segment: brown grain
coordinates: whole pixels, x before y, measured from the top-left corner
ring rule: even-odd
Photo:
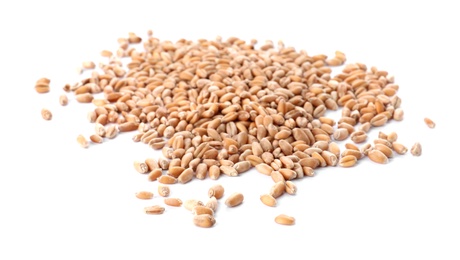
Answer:
[[[50,120],[52,119],[52,115],[51,111],[45,108],[44,107],[41,111],[41,115],[44,120]]]
[[[203,214],[199,215],[194,215],[193,220],[193,222],[196,226],[205,228],[209,228],[213,226],[216,222],[215,218],[211,215],[207,214]]]
[[[244,198],[243,194],[238,192],[236,192],[232,194],[225,200],[225,204],[229,207],[234,207],[239,205],[243,202]]]
[[[371,159],[371,161],[381,164],[385,164],[388,163],[388,158],[385,154],[378,150],[370,150],[368,154],[369,159]]]
[[[67,95],[63,94],[59,97],[59,104],[62,106],[66,106],[68,103],[68,99]]]
[[[178,207],[182,206],[182,201],[180,199],[176,198],[165,198],[164,201],[165,204],[169,206]]]
[[[275,222],[282,225],[294,225],[295,223],[295,219],[294,217],[283,214],[281,214],[275,217]]]
[[[223,197],[225,189],[224,188],[221,184],[215,184],[209,188],[208,192],[208,196],[211,198],[212,197],[216,197],[214,198],[219,199]]]
[[[145,213],[151,215],[156,215],[163,214],[165,210],[165,208],[161,206],[157,205],[153,205],[155,206],[149,206],[144,208]]]
[[[427,117],[425,117],[424,120],[425,124],[430,128],[434,128],[435,126],[435,125],[434,121]]]
[[[88,148],[89,147],[89,143],[86,138],[82,135],[78,135],[77,137],[77,141],[80,146],[84,148]]]
[[[170,194],[170,190],[169,186],[159,184],[157,188],[158,192],[159,195],[163,197],[168,197]]]
[[[138,191],[140,192],[136,192],[135,195],[137,198],[145,200],[148,199],[152,199],[154,195],[152,192],[146,191]]]
[[[422,152],[422,148],[420,143],[418,142],[417,142],[412,145],[414,146],[412,146],[410,151],[413,156],[420,156]]]
[[[266,205],[271,207],[275,207],[277,203],[276,199],[271,195],[269,194],[264,194],[260,196],[260,199],[262,203]]]

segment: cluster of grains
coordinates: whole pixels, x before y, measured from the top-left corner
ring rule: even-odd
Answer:
[[[88,120],[95,125],[95,133],[88,138],[93,143],[102,143],[105,138],[113,139],[121,132],[134,132],[133,141],[143,143],[153,149],[162,151],[162,156],[135,162],[134,167],[139,173],[146,174],[148,180],[167,185],[190,182],[194,179],[217,179],[223,174],[234,178],[254,167],[259,172],[272,178],[274,183],[269,192],[259,198],[266,206],[276,206],[276,199],[284,193],[295,194],[297,189],[292,181],[313,175],[316,168],[332,166],[351,167],[366,156],[375,163],[387,163],[394,153],[405,154],[408,148],[398,142],[396,133],[380,134],[378,139],[368,143],[368,131],[381,127],[392,120],[401,121],[404,115],[397,92],[399,87],[387,72],[361,63],[346,63],[346,55],[338,50],[332,58],[324,54],[310,55],[305,51],[267,41],[256,47],[257,40],[247,42],[238,38],[190,41],[183,39],[176,41],[161,41],[149,32],[145,41],[133,33],[119,40],[119,49],[114,53],[105,49],[101,55],[107,62],[96,65],[92,62],[83,62],[82,69],[91,71],[92,75],[72,85],[67,84],[63,90],[73,93],[79,103],[94,103],[95,108],[88,113]],[[213,215],[208,213],[195,215],[194,223],[199,226],[212,226],[215,222]],[[230,206],[239,205],[243,199],[242,193],[235,193],[224,203]],[[39,79],[35,89],[41,93],[48,91],[49,80]],[[281,214],[275,221],[281,224],[294,224],[294,218]],[[326,116],[326,111],[337,111],[341,109],[341,116],[337,121]],[[163,214],[164,208],[156,207],[145,208],[148,214]],[[175,206],[183,205],[180,199],[166,198],[165,204]],[[82,147],[90,145],[84,136],[76,138]],[[420,156],[420,144],[411,149],[412,154]],[[333,66],[341,66],[341,72],[332,75]],[[341,152],[339,142],[351,140]],[[67,105],[67,96],[60,96],[61,105]],[[166,197],[170,190],[161,188],[160,194]],[[148,198],[151,194],[139,192],[138,197]],[[431,120],[425,120],[430,127],[435,125]],[[204,210],[198,207],[195,212]]]
[[[161,197],[165,197],[163,203],[165,205],[155,205],[144,207],[144,213],[151,215],[158,215],[163,214],[166,206],[175,207],[182,207],[193,213],[193,222],[196,226],[206,228],[212,227],[216,222],[215,213],[218,208],[218,201],[224,197],[224,187],[220,184],[215,184],[210,187],[208,191],[209,200],[205,203],[196,199],[188,199],[183,202],[178,198],[167,197],[170,195],[170,190],[168,186],[159,184],[158,187],[158,193]],[[243,202],[244,198],[243,193],[235,192],[226,198],[225,203],[226,207],[235,207],[239,205]],[[147,191],[141,191],[134,194],[138,199],[147,200],[154,198],[153,192]],[[284,225],[289,223],[280,223]]]

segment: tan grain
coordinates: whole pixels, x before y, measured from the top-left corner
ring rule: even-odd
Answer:
[[[159,184],[157,188],[158,192],[159,195],[163,197],[168,197],[170,194],[170,190],[169,186]]]
[[[430,128],[434,128],[435,126],[435,124],[433,120],[427,117],[425,117],[424,120],[425,124]]]
[[[243,202],[244,198],[243,194],[238,192],[236,192],[232,194],[225,200],[225,204],[229,207],[234,207],[239,205]]]
[[[393,150],[398,154],[403,155],[409,150],[402,144],[397,142],[393,142],[392,145]]]
[[[414,146],[412,146],[410,151],[413,156],[420,156],[422,152],[422,148],[420,143],[418,142],[417,142],[412,145]]]
[[[156,215],[163,214],[165,210],[165,208],[161,206],[157,205],[153,205],[155,206],[149,206],[144,208],[145,213],[151,215]]]
[[[178,198],[165,198],[164,201],[165,204],[169,206],[178,207],[182,206],[182,201]]]
[[[225,189],[224,188],[221,184],[215,184],[209,188],[208,192],[208,196],[211,198],[212,197],[216,197],[214,198],[219,199],[223,197]]]
[[[215,218],[211,215],[207,214],[203,214],[199,215],[194,215],[193,220],[193,222],[196,226],[204,228],[209,228],[213,226],[216,222]]]
[[[385,154],[378,150],[370,150],[368,154],[369,159],[371,159],[371,161],[381,164],[385,164],[388,163],[388,158]]]
[[[274,184],[273,185],[270,190],[269,195],[274,196],[272,197],[277,198],[284,194],[285,190],[285,182],[283,181],[279,181]]]
[[[41,111],[41,115],[44,120],[50,120],[52,119],[52,115],[51,111],[45,108],[44,107]]]
[[[137,198],[145,200],[150,199],[152,199],[154,195],[152,192],[146,191],[138,191],[140,192],[136,192],[135,195]]]
[[[271,195],[269,194],[264,194],[260,196],[260,199],[262,203],[270,207],[275,207],[277,203],[276,199]]]
[[[283,214],[281,214],[275,217],[275,222],[282,225],[294,225],[295,223],[295,219],[294,217]]]
[[[60,94],[59,100],[59,104],[62,106],[66,106],[68,103],[68,99],[67,95],[63,94],[61,96]]]
[[[88,148],[89,147],[89,143],[86,138],[82,135],[78,135],[77,137],[77,141],[80,146],[84,148]]]
[[[187,199],[189,200],[185,200],[183,204],[184,208],[190,211],[192,211],[195,206],[204,206],[203,202],[199,200],[195,199]]]
[[[348,155],[341,157],[338,164],[342,167],[350,167],[354,166],[357,162],[357,158],[355,156],[351,155]]]

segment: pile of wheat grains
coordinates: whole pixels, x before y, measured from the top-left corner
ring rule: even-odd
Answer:
[[[191,41],[182,39],[175,42],[157,39],[150,30],[145,40],[134,33],[118,39],[119,47],[115,52],[103,50],[100,55],[107,60],[96,65],[92,60],[83,62],[80,70],[91,70],[91,76],[63,87],[65,91],[73,94],[79,103],[94,103],[94,109],[88,113],[88,120],[95,125],[95,133],[88,137],[79,134],[77,141],[84,148],[114,138],[121,132],[133,132],[133,142],[141,142],[152,148],[162,150],[162,156],[133,162],[135,170],[146,175],[146,179],[158,182],[158,194],[164,198],[164,205],[153,205],[145,208],[146,214],[163,214],[167,206],[182,206],[194,213],[193,224],[202,227],[212,227],[215,223],[214,213],[217,209],[217,201],[223,197],[224,188],[219,184],[212,185],[208,192],[210,200],[205,203],[192,199],[169,198],[171,184],[184,184],[195,178],[217,180],[222,174],[233,177],[254,168],[273,179],[274,183],[260,199],[265,205],[273,207],[284,193],[296,194],[295,180],[313,176],[316,168],[329,166],[352,167],[365,157],[379,164],[388,163],[395,153],[404,154],[409,150],[397,140],[397,134],[380,132],[377,139],[370,141],[367,134],[372,128],[382,127],[391,120],[402,121],[401,99],[396,95],[399,87],[387,72],[361,63],[346,63],[346,55],[338,50],[332,58],[322,54],[310,56],[307,52],[270,41],[258,45],[256,40],[246,41],[236,38]],[[243,193],[235,192],[226,199],[225,206],[232,207],[240,205],[244,199]],[[37,81],[35,88],[38,93],[48,93],[50,80],[43,77]],[[294,217],[282,214],[273,218],[277,224],[290,225],[295,223]],[[135,194],[140,199],[151,199],[154,191],[140,191]],[[338,122],[324,115],[328,111],[342,111]],[[415,157],[421,154],[421,145],[417,142],[410,150]],[[60,105],[68,105],[67,94],[59,96]],[[43,109],[42,117],[51,120],[51,112]],[[332,67],[339,67],[342,71],[332,76]],[[345,149],[341,150],[338,143],[346,140]],[[424,119],[430,127],[435,127],[431,119]]]

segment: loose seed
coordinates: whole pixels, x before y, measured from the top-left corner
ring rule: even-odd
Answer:
[[[434,128],[435,127],[435,123],[429,118],[425,117],[424,120],[425,124],[430,128]]]
[[[216,222],[215,218],[211,215],[207,214],[203,214],[199,215],[194,215],[193,220],[193,222],[196,226],[205,228],[209,228],[213,226]]]
[[[244,198],[243,194],[238,192],[235,192],[226,199],[225,204],[229,207],[234,207],[239,205],[243,202]]]
[[[216,212],[218,207],[218,203],[216,198],[215,197],[211,197],[207,202],[205,205],[207,207],[213,210],[213,212]]]
[[[165,210],[165,208],[158,205],[153,205],[155,206],[149,206],[144,208],[145,213],[150,215],[154,215],[163,214]]]
[[[368,156],[372,161],[380,164],[384,164],[388,163],[388,158],[385,154],[378,150],[371,150],[370,152],[369,150]]]
[[[51,111],[47,110],[49,109],[43,108],[41,111],[42,118],[46,120],[50,120],[52,119],[52,115]]]
[[[284,193],[286,189],[285,183],[284,181],[280,181],[276,183],[271,187],[269,194],[275,198],[281,197],[280,196]]]
[[[223,186],[219,184],[216,184],[209,188],[208,192],[208,196],[211,198],[212,197],[216,197],[214,198],[219,199],[223,197],[224,192],[224,188]]]
[[[66,106],[68,103],[68,99],[67,95],[63,94],[59,97],[59,102],[61,106]]]
[[[260,199],[262,202],[264,204],[271,207],[275,207],[277,203],[276,199],[272,196],[269,194],[265,194],[260,196]]]
[[[176,198],[165,198],[164,201],[165,204],[169,206],[179,207],[182,206],[182,201],[180,199]]]
[[[177,178],[176,178],[172,176],[166,175],[162,175],[156,179],[158,180],[158,181],[163,184],[174,184],[178,182]]]
[[[82,67],[85,69],[94,69],[96,66],[94,62],[90,61],[86,61],[82,63]]]
[[[154,195],[153,194],[152,192],[146,191],[141,191],[136,193],[135,192],[135,196],[140,199],[146,200],[147,199],[152,199]]]
[[[339,166],[344,167],[351,167],[355,165],[357,161],[357,158],[355,156],[351,155],[346,155],[341,158],[339,162]]]
[[[223,165],[224,166],[220,166],[220,171],[226,175],[229,176],[233,177],[238,176],[238,173],[236,169],[231,166],[227,166]]]
[[[145,162],[136,161],[135,160],[133,164],[136,171],[143,174],[148,172],[149,170],[148,165],[147,167],[147,163],[146,165]]]
[[[184,170],[183,170],[177,178],[177,181],[180,183],[184,184],[192,180],[194,175],[193,169],[192,168],[188,168]]]
[[[203,206],[204,204],[200,200],[192,199],[188,199],[190,200],[186,200],[183,205],[184,205],[184,207],[188,210],[192,211],[192,209],[196,206]]]
[[[422,152],[422,148],[420,143],[419,142],[415,142],[410,151],[413,156],[420,156]]]
[[[214,211],[210,208],[205,206],[201,206],[200,205],[193,207],[192,212],[192,213],[196,215],[208,214],[212,216],[214,215]]]
[[[148,180],[153,181],[157,180],[161,175],[162,177],[162,170],[159,168],[152,170],[148,175]]]
[[[170,189],[169,186],[163,185],[158,185],[158,192],[160,196],[164,197],[168,197],[170,193]]]
[[[283,214],[281,214],[275,217],[275,222],[282,225],[294,225],[295,223],[295,219],[294,217]]]
[[[285,189],[286,193],[291,194],[289,195],[293,195],[296,194],[297,190],[297,188],[295,184],[291,181],[286,181],[285,184],[286,185]]]
[[[89,137],[89,138],[93,143],[97,143],[99,144],[103,142],[103,138],[100,136],[96,134],[94,134]]]
[[[80,146],[84,148],[88,148],[89,147],[89,143],[86,138],[82,135],[78,135],[77,137],[77,141]]]
[[[401,155],[405,154],[408,150],[405,146],[397,142],[393,142],[392,144],[393,150],[397,153]]]

